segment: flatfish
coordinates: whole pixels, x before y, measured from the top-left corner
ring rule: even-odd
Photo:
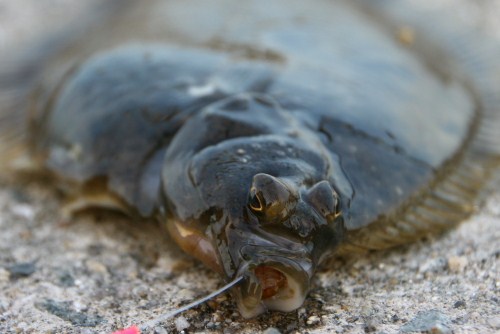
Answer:
[[[267,310],[293,311],[302,305],[317,267],[331,256],[396,246],[454,226],[471,214],[492,175],[497,171],[500,155],[500,49],[497,44],[484,40],[474,27],[459,23],[453,13],[439,13],[414,1],[336,1],[264,0],[242,1],[220,0],[154,0],[137,2],[109,1],[109,14],[60,33],[33,48],[0,75],[2,165],[48,172],[68,194],[67,213],[88,207],[110,207],[132,215],[160,220],[180,247],[220,274],[225,281],[240,279],[232,291],[242,317],[253,317]]]

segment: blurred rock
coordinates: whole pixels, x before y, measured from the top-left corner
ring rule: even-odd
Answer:
[[[35,262],[28,262],[24,263],[19,263],[8,266],[5,268],[10,274],[10,279],[13,280],[21,278],[25,278],[31,276],[36,270]]]
[[[451,320],[443,313],[437,310],[421,311],[411,320],[408,323],[401,327],[401,332],[405,333],[418,332],[429,332],[435,334],[452,334],[451,324]]]

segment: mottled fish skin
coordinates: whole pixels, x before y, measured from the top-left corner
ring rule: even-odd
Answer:
[[[486,122],[498,120],[482,93],[486,88],[477,85],[459,70],[462,61],[446,58],[447,50],[419,40],[414,51],[411,41],[398,40],[390,16],[366,6],[369,2],[318,1],[313,4],[297,0],[258,0],[238,3],[228,0],[149,1],[130,5],[84,36],[75,37],[40,66],[29,112],[29,151],[42,168],[79,187],[71,194],[86,197],[88,205],[113,205],[144,217],[157,217],[166,227],[178,245],[229,280],[242,275],[245,279],[233,291],[242,316],[252,317],[268,309],[290,311],[301,306],[317,266],[340,248],[345,254],[358,249],[382,248],[414,239],[426,232],[452,226],[471,213],[471,206],[489,171],[484,169],[470,177],[469,162],[474,159],[474,167],[498,159],[499,153],[475,149]],[[105,202],[95,192],[109,196]],[[433,66],[439,57],[439,69]]]

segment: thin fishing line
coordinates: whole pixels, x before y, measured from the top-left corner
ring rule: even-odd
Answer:
[[[213,292],[206,296],[196,300],[186,305],[172,311],[164,314],[152,320],[145,323],[140,326],[140,330],[146,330],[156,325],[185,311],[201,304],[207,301],[224,292],[232,287],[238,283],[245,277],[240,276],[235,279],[229,283],[217,290]]]

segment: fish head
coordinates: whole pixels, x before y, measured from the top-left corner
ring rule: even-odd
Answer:
[[[287,312],[297,309],[302,305],[310,287],[311,280],[319,263],[341,241],[344,229],[342,219],[340,202],[337,193],[328,181],[320,181],[309,187],[300,187],[289,178],[279,177],[264,173],[257,173],[252,178],[241,199],[225,196],[219,207],[212,206],[197,219],[182,221],[177,218],[167,219],[170,233],[182,248],[222,275],[227,282],[243,275],[243,279],[232,291],[241,315],[246,318],[254,317],[268,310],[275,310]]]
[[[166,153],[162,181],[162,199],[167,225],[171,235],[181,248],[220,274],[227,282],[243,276],[243,280],[232,290],[241,314],[245,317],[253,317],[267,310],[291,311],[301,306],[308,291],[315,269],[321,261],[341,240],[344,230],[342,216],[344,202],[336,189],[335,180],[331,175],[333,169],[324,152],[317,149],[320,145],[307,133],[302,135],[277,105],[258,96],[230,99],[206,109],[183,126]],[[281,133],[276,135],[277,130],[268,130],[279,125]],[[271,119],[273,124],[260,123]]]
[[[290,179],[277,177],[264,173],[259,173],[254,176],[249,190],[244,219],[236,221],[227,228],[225,232],[228,243],[228,260],[236,269],[235,277],[244,276],[243,282],[233,289],[240,313],[245,317],[253,317],[269,309],[287,312],[297,309],[302,305],[310,287],[311,280],[317,267],[329,249],[337,245],[344,229],[341,220],[340,202],[337,194],[327,181],[318,182],[309,188],[299,187]]]

